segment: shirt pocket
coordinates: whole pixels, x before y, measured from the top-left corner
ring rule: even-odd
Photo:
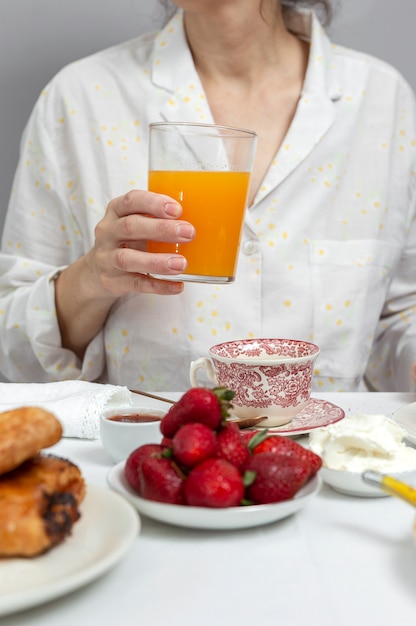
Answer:
[[[321,351],[316,365],[317,375],[359,380],[364,374],[377,326],[386,297],[387,290],[400,255],[400,248],[385,241],[369,239],[343,241],[325,240],[313,240],[309,242],[309,259],[311,267],[311,285],[313,297],[313,341],[320,346]]]

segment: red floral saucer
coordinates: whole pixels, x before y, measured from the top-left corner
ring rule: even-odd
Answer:
[[[345,413],[342,408],[330,402],[323,400],[311,398],[299,413],[293,417],[291,421],[281,426],[267,428],[270,433],[288,436],[294,436],[306,434],[313,430],[339,421],[345,417]],[[256,429],[261,429],[260,424]]]

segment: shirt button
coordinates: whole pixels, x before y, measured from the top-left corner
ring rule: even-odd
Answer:
[[[258,252],[259,247],[257,242],[254,240],[246,240],[243,244],[243,253],[246,255],[252,255]]]

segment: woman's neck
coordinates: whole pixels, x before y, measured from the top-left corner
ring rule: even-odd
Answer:
[[[219,124],[252,129],[258,133],[258,145],[251,180],[249,199],[250,206],[288,130],[296,110],[307,67],[309,48],[307,43],[299,39],[287,30],[280,9],[276,9],[276,0],[263,1],[262,7],[270,7],[269,14],[260,15],[258,3],[249,0],[181,0],[181,4],[191,6],[184,11],[185,29],[194,60],[214,121]],[[270,13],[272,5],[274,13]]]
[[[258,82],[259,72],[264,73],[270,68],[282,74],[292,74],[294,69],[293,62],[299,48],[299,41],[287,30],[283,20],[282,12],[274,7],[274,14],[261,15],[256,5],[251,13],[238,11],[225,1],[216,11],[198,12],[185,11],[184,16],[185,30],[196,68],[202,79],[211,80],[240,80],[246,83]]]

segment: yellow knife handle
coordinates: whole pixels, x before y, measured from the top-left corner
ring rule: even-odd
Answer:
[[[396,496],[416,507],[416,489],[389,475],[384,474],[380,472],[372,470],[365,470],[362,474],[363,481],[371,485],[378,487],[390,495]]]
[[[384,475],[381,481],[381,487],[388,492],[398,496],[407,502],[416,507],[416,490],[409,485],[404,483],[393,477],[388,475]]]

